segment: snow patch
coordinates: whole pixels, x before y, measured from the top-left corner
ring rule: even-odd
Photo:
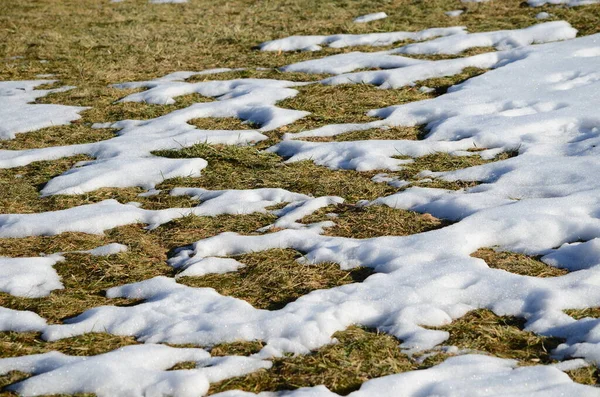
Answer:
[[[51,104],[32,104],[38,99],[53,93],[66,91],[75,88],[67,86],[54,89],[35,90],[35,87],[46,84],[54,83],[56,80],[33,80],[29,81],[0,81],[0,119],[2,123],[0,127],[0,140],[13,139],[17,133],[24,133],[47,127],[68,124],[72,121],[80,119],[79,113],[89,108]]]
[[[353,22],[358,23],[364,23],[373,21],[387,18],[389,16],[384,12],[376,12],[378,13],[373,13],[360,16],[354,19]]]
[[[154,396],[163,395],[178,397],[189,397],[203,395],[207,392],[210,384],[233,377],[247,374],[262,368],[269,368],[272,363],[252,358],[228,356],[211,358],[205,350],[189,348],[174,348],[168,346],[147,344],[128,346],[97,356],[70,356],[54,351],[49,353],[0,359],[0,374],[4,375],[11,371],[29,372],[34,375],[7,388],[23,396],[33,396],[55,394],[93,393],[100,397]],[[168,370],[177,364],[185,361],[195,361],[197,365],[196,369],[184,370]]]

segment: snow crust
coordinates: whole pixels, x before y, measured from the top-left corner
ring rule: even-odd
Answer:
[[[559,397],[571,395],[584,396],[599,396],[598,391],[594,388],[573,383],[569,377],[558,369],[550,366],[535,366],[517,367],[515,361],[478,355],[465,355],[451,358],[440,364],[428,369],[392,375],[366,381],[358,391],[350,393],[349,397],[379,396],[384,397],[410,397],[433,396],[448,397],[471,396],[507,396],[540,397],[544,396]],[[312,397],[338,397],[339,395],[329,391],[324,385],[281,393],[260,393],[259,396]],[[244,397],[255,396],[255,394],[237,391],[230,391],[214,395],[220,397]]]
[[[430,39],[437,36],[444,36],[465,34],[465,27],[451,27],[449,28],[433,28],[424,30],[417,32],[393,32],[361,34],[341,34],[325,36],[320,35],[302,36],[294,36],[265,42],[259,45],[260,50],[265,51],[285,51],[308,50],[313,51],[320,50],[322,45],[325,45],[332,48],[341,48],[360,45],[379,46],[383,46],[390,45],[396,42],[407,40],[412,40],[417,41]]]
[[[171,195],[189,195],[201,200],[200,204],[191,208],[171,208],[160,210],[145,210],[134,203],[122,204],[112,199],[57,211],[27,214],[0,214],[0,237],[9,238],[56,235],[65,232],[79,232],[93,234],[101,234],[106,230],[125,225],[138,223],[147,224],[150,230],[172,220],[191,215],[199,216],[238,215],[256,213],[267,213],[268,207],[287,202],[287,206],[271,213],[279,218],[275,224],[268,227],[311,228],[319,231],[324,227],[331,226],[330,222],[305,225],[296,222],[301,218],[308,215],[320,208],[343,202],[342,198],[326,196],[315,198],[281,189],[271,188],[240,190],[219,190],[213,191],[197,188],[177,188],[172,190]],[[113,250],[111,246],[107,251]],[[100,252],[105,253],[104,249]]]
[[[438,61],[427,61],[399,56],[394,54],[456,54],[474,47],[495,47],[501,50],[524,47],[534,43],[544,43],[575,38],[576,30],[563,20],[539,24],[525,29],[451,35],[421,43],[413,43],[393,50],[367,53],[355,52],[330,56],[319,59],[304,61],[286,66],[280,69],[287,72],[326,73],[341,75],[321,81],[325,84],[367,83],[378,85],[384,88],[397,88],[430,78],[454,75],[468,67],[491,68],[503,63],[510,62],[519,57],[519,52],[488,53],[469,57]],[[392,69],[388,71],[370,71],[355,73],[348,73],[357,69]]]
[[[49,353],[10,358],[0,360],[0,376],[14,370],[34,374],[32,376],[7,388],[23,396],[33,396],[53,394],[93,393],[99,397],[160,396],[189,397],[203,395],[207,392],[210,384],[235,376],[240,376],[259,369],[270,367],[272,363],[252,358],[231,356],[211,358],[205,350],[189,348],[177,348],[161,345],[146,344],[127,346],[98,356],[70,356],[54,351]],[[172,367],[184,361],[196,361],[197,369],[168,371]]]
[[[188,83],[182,80],[198,74],[221,73],[231,69],[215,69],[201,72],[177,72],[155,80],[120,84],[119,88],[146,88],[148,90],[126,96],[121,102],[143,102],[157,104],[172,104],[178,96],[196,93],[204,96],[217,98],[215,102],[198,103],[150,120],[124,120],[113,123],[96,125],[97,128],[114,128],[118,130],[116,138],[94,143],[13,151],[0,149],[0,169],[23,166],[33,162],[85,154],[97,160],[77,164],[74,168],[51,180],[42,191],[42,195],[67,194],[80,194],[104,187],[124,187],[137,186],[150,189],[167,178],[197,176],[207,164],[204,159],[169,159],[152,156],[153,151],[170,149],[175,150],[201,143],[218,144],[248,144],[268,138],[257,130],[200,130],[188,123],[191,119],[213,117],[235,117],[261,126],[260,131],[272,130],[293,122],[305,116],[308,112],[279,108],[275,106],[276,102],[295,96],[298,91],[289,87],[305,84],[278,80],[245,79]]]
[[[384,12],[378,12],[376,13],[372,13],[360,16],[354,19],[353,22],[358,23],[364,23],[373,21],[387,18],[389,16]]]
[[[43,297],[49,295],[52,290],[62,289],[63,286],[58,275],[52,267],[58,262],[65,259],[58,255],[44,257],[12,258],[0,257],[0,291],[8,293],[15,296],[33,298]]]
[[[69,90],[75,87],[65,86],[53,89],[44,89],[36,90],[35,87],[46,84],[54,83],[56,80],[32,80],[28,81],[0,81],[0,119],[2,123],[0,127],[0,140],[14,139],[16,133],[24,133],[51,126],[68,124],[80,118],[79,113],[88,108],[51,104],[33,104],[32,102],[49,94]]]
[[[41,331],[46,327],[46,321],[41,317],[35,313],[30,311],[24,311],[9,309],[4,307],[0,307],[0,332],[11,331],[18,332]]]
[[[565,5],[570,7],[588,5],[600,3],[600,0],[527,0],[528,4],[533,7],[537,7],[542,6],[547,4],[554,5]]]

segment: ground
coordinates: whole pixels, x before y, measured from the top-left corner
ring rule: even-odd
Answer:
[[[227,1],[190,0],[183,4],[150,4],[145,0],[126,0],[117,4],[102,0],[0,2],[0,80],[34,80],[38,74],[52,74],[57,86],[70,85],[77,88],[41,98],[38,102],[90,107],[77,122],[17,135],[16,139],[0,141],[0,149],[12,150],[101,141],[113,137],[114,129],[91,129],[92,123],[136,119],[150,119],[207,99],[197,94],[180,97],[173,106],[115,102],[131,92],[113,88],[109,84],[153,79],[176,71],[244,67],[249,69],[210,76],[210,80],[252,77],[312,81],[323,76],[298,73],[281,74],[273,68],[316,57],[310,52],[262,52],[255,47],[262,42],[291,35],[383,32],[463,25],[471,32],[524,28],[539,22],[534,16],[541,11],[551,12],[551,20],[567,20],[582,36],[600,32],[600,4],[581,7],[546,6],[534,9],[517,0],[493,0],[487,3],[462,3],[456,0]],[[332,170],[307,161],[286,164],[275,154],[261,151],[280,141],[283,134],[311,129],[334,123],[351,123],[375,120],[365,114],[368,110],[436,97],[446,92],[448,87],[485,71],[471,68],[456,76],[426,80],[418,84],[436,89],[426,94],[413,87],[383,90],[367,84],[333,86],[311,85],[299,88],[299,95],[279,103],[279,107],[310,111],[311,115],[290,125],[266,133],[268,140],[246,147],[200,144],[177,151],[162,151],[154,154],[171,158],[203,157],[210,163],[199,178],[169,178],[157,186],[163,193],[140,198],[141,188],[103,188],[82,195],[39,197],[39,190],[50,178],[61,174],[86,156],[38,162],[22,167],[0,170],[0,212],[5,214],[53,211],[113,198],[122,203],[137,201],[146,209],[193,206],[191,198],[168,196],[169,188],[184,186],[220,189],[280,188],[317,197],[328,195],[343,197],[347,203],[328,207],[302,220],[306,223],[329,220],[328,213],[338,214],[335,227],[325,230],[326,235],[359,238],[410,235],[447,226],[452,223],[429,215],[381,206],[363,207],[353,205],[359,200],[373,200],[399,190],[371,180],[377,171]],[[71,253],[55,267],[65,287],[44,298],[21,298],[0,292],[0,305],[11,309],[35,311],[53,325],[103,304],[134,305],[133,299],[108,299],[105,289],[162,275],[172,277],[176,272],[165,263],[177,248],[223,232],[252,233],[276,219],[272,214],[255,214],[241,216],[183,217],[149,231],[136,224],[119,227],[98,235],[71,232],[53,236],[0,238],[0,256],[25,257],[48,253],[90,249],[113,242],[127,245],[130,251],[106,257]],[[370,328],[353,327],[334,335],[341,342],[319,348],[310,354],[277,358],[272,368],[212,384],[209,393],[240,389],[254,392],[285,390],[321,384],[342,395],[358,389],[364,381],[386,375],[434,366],[448,357],[444,352],[420,361],[401,352],[398,339]],[[292,249],[274,249],[235,257],[248,266],[239,272],[180,278],[179,283],[196,287],[210,287],[222,294],[242,299],[258,308],[274,310],[314,290],[361,282],[373,272],[368,267],[343,270],[331,262],[309,267],[295,262],[301,253]],[[509,316],[498,316],[487,310],[477,310],[443,328],[451,334],[446,344],[499,357],[517,359],[520,365],[555,363],[549,352],[563,341],[525,331],[523,320]],[[46,342],[36,332],[1,332],[0,357],[13,357],[56,350],[71,355],[94,355],[137,343],[135,338],[99,333]],[[534,256],[497,252],[488,246],[472,255],[485,260],[490,267],[537,277],[559,276],[565,272],[547,265]],[[510,152],[491,160],[431,153],[395,175],[411,181],[422,170],[447,171],[509,158]],[[367,139],[419,139],[425,132],[419,127],[399,127],[386,130],[367,130],[325,139],[333,141]],[[252,354],[263,346],[258,340],[212,346],[213,355]],[[192,120],[192,124],[204,129],[248,129],[253,127],[234,118]],[[598,383],[597,368],[589,367],[568,372],[574,381],[585,384]],[[384,10],[390,17],[365,24],[351,23],[356,16]],[[470,183],[437,180],[427,186],[461,190]],[[10,385],[28,375],[12,372],[0,378],[0,386]],[[349,52],[356,49],[324,49],[318,56]],[[463,15],[453,19],[444,14],[445,10],[466,9]],[[587,309],[583,316],[598,317],[597,309]],[[191,81],[207,80],[208,76],[194,76]],[[473,48],[468,55],[490,50]],[[364,46],[361,51],[382,50]]]

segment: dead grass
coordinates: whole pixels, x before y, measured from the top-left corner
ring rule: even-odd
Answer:
[[[325,230],[326,235],[354,238],[370,238],[384,236],[403,236],[425,232],[447,226],[450,222],[436,218],[429,214],[422,214],[410,211],[399,210],[384,206],[372,206],[364,207],[346,204],[342,204],[332,208],[327,208],[303,219],[304,223],[318,222],[332,219],[336,225]],[[326,214],[336,214],[336,218],[331,218]]]
[[[486,353],[497,357],[508,358],[518,360],[521,365],[547,364],[555,361],[550,358],[550,352],[564,341],[557,338],[543,337],[527,331],[523,331],[525,320],[509,316],[497,316],[489,310],[477,310],[471,312],[459,319],[455,320],[449,325],[439,328],[450,333],[450,337],[445,344],[465,349]]]
[[[421,362],[402,353],[399,347],[400,342],[391,336],[358,327],[352,327],[333,336],[339,339],[339,343],[323,347],[307,355],[286,357],[274,360],[272,369],[259,371],[249,375],[224,381],[211,386],[210,394],[235,389],[239,389],[252,392],[286,390],[323,384],[334,392],[345,395],[359,388],[361,384],[367,380],[391,374],[432,367],[449,357],[447,353],[437,352]],[[554,362],[550,357],[550,351],[560,344],[561,340],[554,338],[541,337],[529,332],[523,331],[524,321],[513,317],[500,317],[487,310],[476,310],[440,329],[450,332],[450,338],[445,344],[480,353],[517,360],[520,365],[550,364]],[[239,354],[248,355],[257,352],[263,345],[259,342],[237,343],[217,346],[212,350],[213,355]],[[597,378],[593,369],[580,369],[569,374],[576,382],[593,384]]]
[[[274,360],[273,368],[266,370],[262,370],[246,376],[228,380],[211,385],[209,395],[228,390],[239,389],[253,392],[287,390],[319,385],[323,384],[335,393],[345,395],[359,388],[362,383],[370,379],[401,372],[429,367],[441,361],[440,357],[420,364],[401,352],[399,348],[399,342],[391,336],[356,327],[352,327],[347,330],[337,333],[333,336],[338,339],[339,343],[323,347],[308,355],[286,357]],[[223,352],[223,347],[219,347],[219,352]]]
[[[208,287],[213,288],[223,295],[232,296],[245,300],[258,308],[272,310],[276,310],[316,289],[327,289],[355,282],[361,282],[371,274],[373,270],[366,268],[356,268],[348,271],[339,269],[339,265],[331,263],[324,263],[316,265],[308,265],[300,264],[296,261],[301,255],[292,249],[274,249],[250,254],[241,255],[235,258],[246,266],[233,273],[208,275],[200,277],[185,277],[180,279],[180,283],[194,287]]]
[[[179,151],[163,151],[155,153],[165,157],[201,157],[207,160],[210,165],[203,172],[202,178],[177,178],[166,181],[157,187],[163,189],[169,189],[176,186],[192,186],[210,189],[250,189],[266,187],[275,188],[282,188],[292,191],[316,196],[331,195],[341,196],[353,202],[359,199],[372,199],[393,191],[393,189],[383,184],[378,184],[371,181],[372,173],[363,173],[347,170],[334,171],[307,161],[288,164],[284,164],[278,155],[258,151],[257,148],[199,144],[192,147],[183,149]]]
[[[489,248],[482,248],[473,253],[471,256],[482,259],[487,263],[490,268],[501,269],[513,273],[526,276],[537,277],[557,277],[568,273],[566,270],[550,266],[544,263],[537,257],[533,257],[522,254],[510,252],[497,251]]]
[[[587,308],[585,309],[573,309],[565,310],[565,314],[566,313],[577,320],[582,319],[587,317],[594,318],[600,318],[600,308]]]

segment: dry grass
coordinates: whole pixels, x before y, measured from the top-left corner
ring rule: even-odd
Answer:
[[[208,275],[200,277],[185,277],[180,279],[180,283],[195,287],[208,287],[213,288],[222,295],[233,296],[247,301],[257,308],[272,310],[277,310],[301,296],[318,289],[327,289],[355,282],[361,282],[371,274],[373,270],[366,268],[355,268],[348,271],[339,269],[339,265],[331,263],[324,263],[316,265],[308,265],[300,264],[296,261],[301,255],[292,249],[274,249],[250,254],[241,255],[235,259],[247,265],[234,273]]]
[[[429,367],[441,361],[442,356],[420,363],[400,352],[399,342],[391,336],[357,327],[352,327],[344,331],[338,332],[333,336],[340,342],[319,349],[308,355],[287,357],[275,359],[271,369],[259,371],[243,377],[235,378],[211,385],[210,394],[228,390],[239,389],[253,392],[287,390],[318,385],[324,385],[338,394],[345,395],[359,388],[362,383],[370,379],[392,374]],[[218,352],[231,352],[218,346]],[[239,347],[233,351],[241,351]]]
[[[489,248],[482,248],[473,253],[471,256],[482,259],[487,263],[490,268],[501,269],[513,273],[526,276],[539,277],[557,277],[568,273],[566,270],[550,266],[544,263],[537,257],[533,257],[521,254],[510,252],[497,251]]]
[[[477,310],[469,313],[461,318],[454,321],[449,325],[439,328],[450,333],[450,337],[446,344],[456,346],[460,348],[490,354],[494,356],[518,360],[523,365],[546,364],[553,362],[549,353],[563,341],[559,339],[540,336],[528,331],[523,331],[525,320],[509,316],[497,316],[488,310]]]

